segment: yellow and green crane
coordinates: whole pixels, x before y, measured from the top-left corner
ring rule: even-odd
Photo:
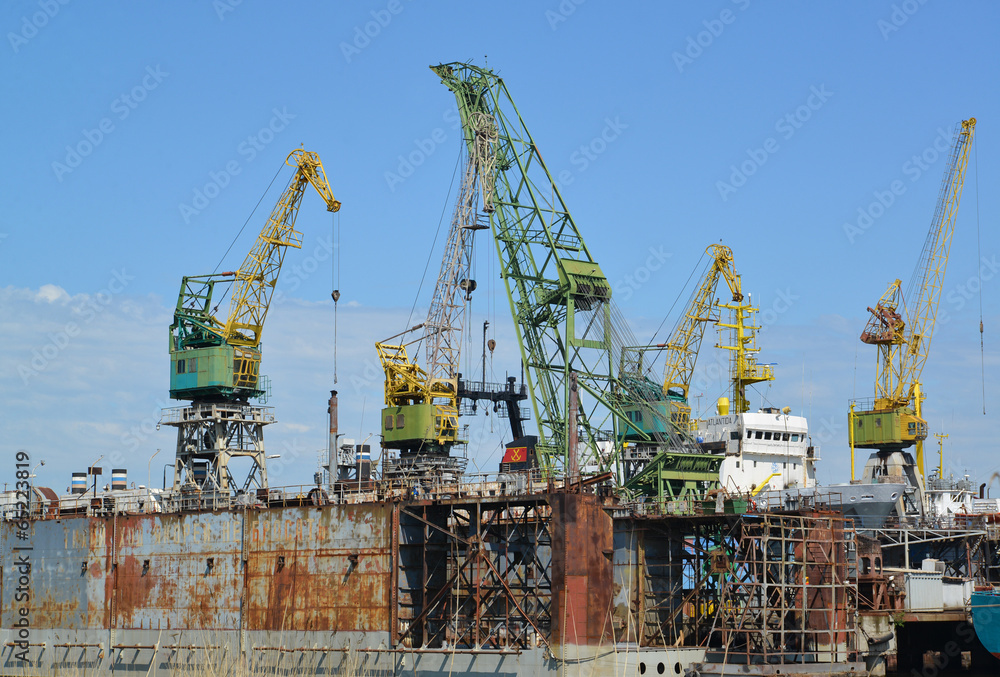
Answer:
[[[259,374],[261,356],[260,347],[262,331],[287,248],[301,248],[302,236],[294,227],[299,207],[307,185],[312,185],[320,194],[330,212],[337,212],[342,204],[334,198],[319,156],[315,153],[298,149],[289,154],[285,163],[295,168],[295,174],[273,210],[251,250],[237,271],[184,277],[169,332],[170,372],[170,397],[179,400],[196,400],[217,399],[242,401],[263,396],[266,390]],[[214,316],[213,296],[216,283],[227,280],[234,282],[229,312],[225,322]]]
[[[852,401],[849,414],[852,448],[866,448],[886,453],[902,451],[916,444],[916,463],[920,476],[924,475],[923,441],[928,436],[928,426],[922,414],[921,374],[928,356],[944,279],[971,146],[975,132],[976,118],[971,118],[958,125],[943,179],[935,212],[915,270],[905,295],[899,279],[894,280],[873,308],[867,308],[871,315],[860,338],[864,343],[878,346],[874,398]]]

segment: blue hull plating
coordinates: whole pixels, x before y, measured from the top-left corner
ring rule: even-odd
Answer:
[[[974,592],[971,597],[972,620],[978,637],[985,648],[1000,660],[1000,594],[993,592]]]

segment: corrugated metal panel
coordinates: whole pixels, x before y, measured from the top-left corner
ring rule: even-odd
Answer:
[[[30,557],[32,565],[30,616],[34,628],[93,629],[116,629],[166,630],[183,628],[201,630],[241,628],[240,600],[246,586],[247,612],[242,624],[246,630],[328,630],[387,631],[389,627],[389,595],[390,549],[389,508],[379,504],[286,508],[239,512],[83,517],[33,522]],[[10,628],[22,603],[14,601],[18,573],[9,567],[4,570],[0,624]],[[12,522],[2,523],[4,561],[11,562],[12,548],[18,544]],[[247,563],[242,562],[243,519],[246,519]]]
[[[145,629],[218,629],[239,627],[239,595],[242,584],[242,568],[239,555],[240,515],[204,513],[117,517],[113,573],[110,579],[116,628]]]
[[[910,572],[905,574],[905,584],[906,596],[905,603],[908,611],[941,611],[944,603],[943,599],[942,576],[940,572]]]
[[[964,610],[969,604],[973,588],[973,582],[969,580],[958,583],[943,583],[942,587],[943,595],[943,608],[950,609]]]

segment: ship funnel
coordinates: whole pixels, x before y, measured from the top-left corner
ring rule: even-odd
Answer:
[[[112,469],[111,491],[116,491],[127,490],[127,469]]]
[[[717,411],[719,416],[727,416],[729,412],[729,399],[726,397],[720,397],[717,401]]]
[[[87,474],[80,472],[72,472],[71,493],[74,495],[84,494],[87,490]]]

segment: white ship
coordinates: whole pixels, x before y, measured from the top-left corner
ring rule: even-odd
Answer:
[[[810,488],[816,485],[815,462],[819,460],[819,450],[810,443],[806,417],[792,415],[787,407],[783,410],[771,407],[763,408],[754,413],[727,414],[726,402],[719,402],[720,415],[699,422],[698,440],[706,450],[726,453],[720,469],[720,479],[723,487],[730,492],[743,494],[763,491],[766,484],[769,490],[782,490],[788,488]]]
[[[753,412],[730,414],[726,411],[728,402],[724,398],[718,404],[719,415],[699,422],[697,439],[706,450],[726,454],[720,469],[720,482],[729,493],[752,496],[759,510],[792,510],[818,508],[837,510],[854,519],[858,528],[873,528],[882,526],[891,514],[905,515],[909,512],[906,499],[911,493],[902,478],[882,477],[875,481],[818,485],[816,479],[816,464],[820,459],[820,449],[811,442],[806,417],[792,415],[790,408],[765,407]]]

